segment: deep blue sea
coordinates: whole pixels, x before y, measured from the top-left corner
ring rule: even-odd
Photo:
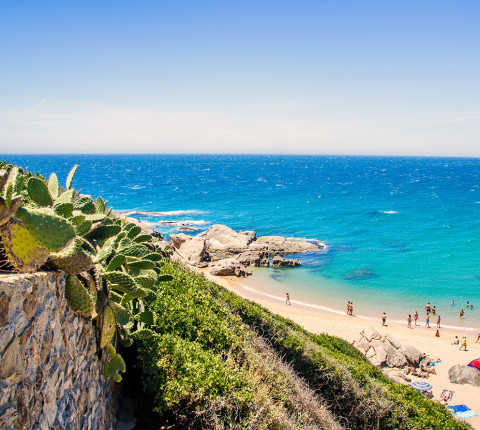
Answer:
[[[63,182],[73,164],[80,164],[74,182],[75,188],[93,196],[102,195],[117,210],[153,211],[158,214],[137,217],[155,224],[157,230],[169,234],[183,224],[204,230],[214,223],[226,224],[236,230],[255,230],[258,235],[279,235],[321,239],[329,246],[329,253],[301,255],[303,266],[295,269],[258,269],[250,281],[270,295],[281,297],[288,291],[293,299],[344,312],[346,300],[354,301],[355,313],[377,317],[385,310],[390,318],[403,320],[417,309],[422,319],[427,301],[436,306],[444,324],[454,326],[479,327],[480,321],[480,159],[328,156],[226,155],[5,155],[0,157],[29,170],[41,172],[46,177],[54,170]],[[457,315],[462,307],[466,312],[462,321]],[[473,310],[466,309],[466,300],[473,304]]]

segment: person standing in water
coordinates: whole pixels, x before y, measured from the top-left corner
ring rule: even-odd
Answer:
[[[382,319],[382,326],[385,326],[386,324],[386,316],[385,312],[383,312]]]
[[[287,305],[291,305],[289,293],[286,293],[286,303]]]
[[[425,326],[426,327],[430,328],[430,326],[429,322],[430,316],[428,312],[427,314]]]
[[[437,323],[437,328],[442,328],[440,327],[440,323],[441,319],[439,314],[437,318],[437,322],[436,325]]]
[[[415,311],[414,318],[415,328],[417,325],[418,315],[418,311]]]

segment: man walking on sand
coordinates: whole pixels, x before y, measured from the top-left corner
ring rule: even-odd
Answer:
[[[386,316],[385,312],[383,312],[382,319],[382,326],[385,326],[386,324]]]
[[[286,303],[287,305],[291,305],[289,293],[286,293]]]
[[[467,339],[465,335],[464,334],[462,341],[461,340],[461,345],[459,349],[460,351],[463,347],[465,352],[466,350],[467,352]]]

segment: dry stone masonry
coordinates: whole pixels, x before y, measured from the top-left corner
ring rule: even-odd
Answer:
[[[77,316],[70,310],[64,297],[65,275],[57,272],[42,272],[34,274],[0,275],[0,429],[114,429],[117,398],[117,387],[113,381],[107,381],[102,377],[101,364],[97,352],[95,329],[92,323]]]

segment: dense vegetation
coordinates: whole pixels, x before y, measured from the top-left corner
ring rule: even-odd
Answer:
[[[283,429],[461,429],[469,427],[456,421],[442,406],[432,402],[411,388],[393,383],[348,343],[332,336],[311,334],[291,321],[272,314],[265,309],[230,292],[168,259],[168,250],[161,248],[155,238],[141,233],[140,227],[114,216],[100,197],[94,201],[90,196],[81,195],[71,187],[75,169],[68,177],[64,188],[53,173],[48,180],[4,163],[0,164],[0,219],[0,269],[28,272],[59,269],[67,272],[66,298],[73,311],[85,318],[93,320],[97,327],[99,352],[106,353],[104,375],[120,381],[126,366],[116,350],[119,345],[136,347],[123,352],[136,367],[130,371],[130,384],[143,393],[144,406],[153,410],[160,421],[169,419],[178,428]]]
[[[409,387],[397,385],[387,378],[350,344],[332,336],[309,333],[291,321],[271,313],[265,309],[185,269],[175,262],[167,261],[163,267],[164,272],[172,274],[173,280],[163,284],[157,297],[148,304],[157,316],[154,328],[139,333],[138,356],[144,389],[154,401],[154,408],[161,414],[174,414],[178,422],[193,428],[302,429],[335,428],[374,429],[459,429],[468,427],[451,417],[444,407],[431,401]]]

